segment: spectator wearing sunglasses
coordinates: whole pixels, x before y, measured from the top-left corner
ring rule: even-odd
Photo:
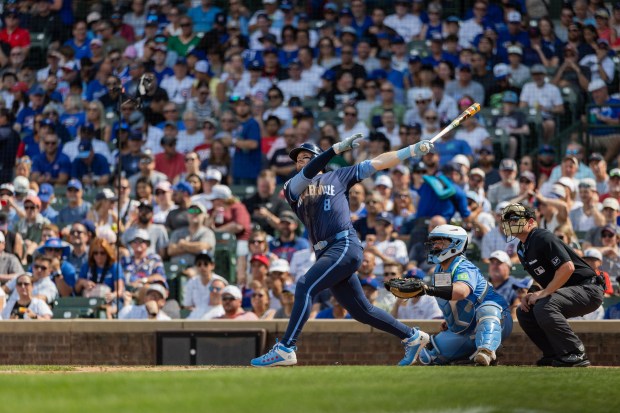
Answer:
[[[41,299],[34,297],[33,292],[33,279],[29,272],[16,277],[16,285],[17,295],[11,297],[2,312],[1,318],[7,320],[17,320],[21,319],[26,320],[31,320],[42,319],[49,320],[52,316],[52,312],[48,305]]]
[[[214,268],[214,263],[212,254],[208,250],[204,250],[196,255],[194,266],[195,276],[188,281],[185,287],[182,305],[184,309],[192,310],[187,319],[209,319],[219,317],[225,313],[221,304],[221,294],[224,287],[228,285],[228,281],[213,272]]]

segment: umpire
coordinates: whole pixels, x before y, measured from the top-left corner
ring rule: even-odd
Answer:
[[[519,324],[536,346],[542,350],[543,357],[535,363],[539,366],[570,367],[584,367],[590,365],[583,344],[570,327],[567,318],[585,315],[597,309],[603,301],[603,280],[568,246],[547,230],[538,228],[535,213],[533,209],[520,203],[511,203],[502,212],[502,225],[508,242],[517,237],[520,241],[517,252],[520,260],[526,270],[543,289],[539,291],[528,293],[517,310]]]

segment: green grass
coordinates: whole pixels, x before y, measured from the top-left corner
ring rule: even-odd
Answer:
[[[330,367],[303,367],[268,369],[220,368],[207,370],[70,373],[56,372],[32,374],[32,368],[29,372],[0,374],[2,385],[2,411],[79,413],[154,412],[219,412],[268,413],[339,412],[347,413],[376,412],[545,412],[620,412],[620,369],[591,368],[587,369],[566,369],[511,367],[478,368],[466,366],[424,368],[368,367],[334,366]]]

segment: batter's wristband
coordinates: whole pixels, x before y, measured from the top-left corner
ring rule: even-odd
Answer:
[[[453,286],[451,285],[449,286],[439,286],[441,287],[433,286],[428,286],[426,292],[426,294],[444,299],[448,301],[452,300]]]
[[[397,151],[397,157],[402,161],[412,157],[414,155],[412,155],[410,146],[407,146]]]

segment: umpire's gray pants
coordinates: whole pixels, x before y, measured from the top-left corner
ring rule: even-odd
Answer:
[[[538,348],[542,350],[544,357],[559,357],[572,353],[578,353],[586,351],[583,344],[570,327],[567,318],[585,315],[594,311],[603,303],[603,287],[595,284],[564,287],[559,289],[550,296],[538,300],[528,313],[517,308],[517,317],[521,327]]]

